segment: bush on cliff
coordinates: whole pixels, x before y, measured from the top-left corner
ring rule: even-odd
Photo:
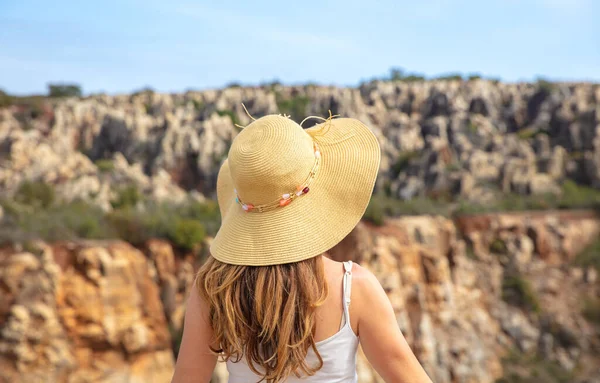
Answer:
[[[575,265],[583,267],[595,267],[600,273],[600,238],[598,238],[577,255],[574,261]]]
[[[75,201],[53,205],[47,208],[39,208],[14,201],[5,200],[0,203],[5,211],[5,216],[0,223],[1,234],[0,242],[13,242],[26,241],[32,239],[41,239],[49,241],[70,240],[78,238],[110,238],[115,236],[114,232],[104,218],[104,213],[97,207],[82,201]]]
[[[541,310],[539,301],[535,292],[528,280],[519,275],[515,275],[505,274],[502,286],[502,299],[510,304],[531,312],[539,313]]]
[[[211,201],[204,203],[190,201],[178,205],[172,204],[144,203],[138,204],[124,203],[110,213],[105,213],[98,207],[85,201],[59,202],[41,204],[37,202],[39,198],[30,197],[30,193],[26,193],[27,198],[22,199],[30,204],[8,199],[0,200],[5,215],[0,221],[0,242],[22,242],[34,239],[40,239],[48,241],[73,240],[78,238],[95,239],[119,238],[135,245],[141,245],[150,238],[161,238],[169,240],[176,246],[183,250],[192,250],[203,241],[206,234],[214,235],[220,224],[220,216],[217,204]]]
[[[204,239],[206,232],[204,226],[198,221],[191,219],[179,219],[174,222],[168,236],[169,238],[174,245],[184,250],[190,251],[195,249]]]
[[[48,97],[82,97],[82,90],[80,85],[76,84],[48,84]]]
[[[284,114],[289,115],[293,118],[298,119],[304,118],[307,113],[308,105],[310,104],[310,100],[307,96],[297,95],[290,98],[284,98],[280,93],[276,93],[276,102],[280,113]]]
[[[236,125],[234,124],[240,125],[240,122],[233,110],[217,110],[216,112],[219,116],[223,117],[224,116],[228,116],[233,124]]]
[[[100,159],[94,162],[96,166],[100,172],[105,173],[110,172],[114,170],[114,162],[110,159]]]
[[[590,298],[585,300],[583,307],[582,312],[585,318],[589,321],[596,324],[600,325],[600,299],[596,298]]]
[[[570,383],[574,381],[573,373],[565,369],[557,362],[545,359],[535,354],[526,354],[518,350],[513,350],[503,358],[504,376],[496,381],[496,383]]]
[[[7,107],[13,104],[13,97],[8,94],[2,90],[0,90],[0,108]]]
[[[22,204],[42,208],[47,208],[52,204],[55,198],[55,192],[53,186],[41,181],[25,181],[18,188],[14,197],[15,201]]]
[[[134,207],[141,201],[143,197],[141,193],[135,185],[129,185],[116,191],[116,196],[112,201],[111,199],[111,204],[114,209],[122,209],[127,208]]]
[[[383,225],[385,217],[403,216],[410,215],[433,215],[450,216],[450,204],[444,201],[431,198],[419,197],[407,200],[402,200],[379,194],[375,194],[371,199],[363,217],[366,220],[377,225]]]

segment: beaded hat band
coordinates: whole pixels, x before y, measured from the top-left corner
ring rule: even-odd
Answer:
[[[307,194],[310,190],[310,186],[317,174],[321,160],[321,155],[317,143],[313,143],[315,161],[313,166],[306,179],[304,182],[298,185],[295,190],[290,191],[281,195],[281,198],[272,202],[256,206],[250,203],[242,201],[239,196],[236,189],[234,189],[236,203],[240,204],[243,210],[247,212],[264,212],[288,205],[297,198]]]

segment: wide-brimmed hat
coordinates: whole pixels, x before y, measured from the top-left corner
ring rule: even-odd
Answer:
[[[347,118],[330,119],[307,130],[289,118],[278,115],[269,115],[256,120],[243,129],[233,140],[229,153],[218,174],[217,195],[223,222],[210,247],[211,256],[222,262],[237,265],[260,266],[297,262],[322,254],[340,242],[358,223],[365,211],[370,199],[378,172],[381,156],[379,144],[374,134],[359,120]]]

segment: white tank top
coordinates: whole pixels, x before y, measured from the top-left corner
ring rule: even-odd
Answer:
[[[345,273],[343,279],[343,316],[339,331],[330,337],[315,344],[323,360],[323,367],[312,376],[298,378],[292,375],[285,382],[290,383],[357,383],[356,362],[356,353],[359,340],[352,329],[350,323],[349,308],[351,295],[352,269],[352,261],[344,262]],[[229,374],[229,383],[257,383],[261,378],[250,370],[244,357],[238,362],[227,361],[227,367]],[[309,365],[318,365],[318,360],[312,349],[309,349],[306,359]]]

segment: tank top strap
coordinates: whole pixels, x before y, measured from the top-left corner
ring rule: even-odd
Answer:
[[[349,321],[349,308],[351,301],[352,274],[352,261],[348,261],[343,263],[344,269],[345,271],[343,279],[343,302],[344,314],[346,323],[350,322]]]

